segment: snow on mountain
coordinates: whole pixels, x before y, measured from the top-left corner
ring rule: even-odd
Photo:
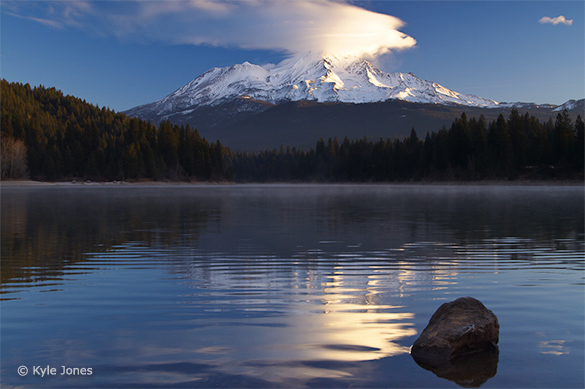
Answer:
[[[563,104],[553,109],[553,111],[557,112],[561,112],[566,109],[567,110],[571,110],[577,108],[577,107],[580,103],[582,107],[583,105],[583,100],[581,100],[577,101],[573,99],[569,100]]]
[[[161,115],[176,113],[188,113],[201,106],[213,106],[237,99],[251,99],[276,104],[284,102],[305,100],[322,102],[368,103],[396,99],[411,102],[453,105],[458,104],[467,106],[492,108],[497,107],[499,103],[493,100],[456,92],[435,83],[421,79],[410,73],[386,73],[376,69],[369,61],[353,56],[334,56],[316,57],[309,52],[303,56],[287,59],[271,69],[246,62],[223,68],[213,68],[159,101],[131,109],[129,113],[136,116],[147,113]]]

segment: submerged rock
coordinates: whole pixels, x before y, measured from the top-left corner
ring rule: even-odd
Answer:
[[[442,372],[441,377],[447,371],[452,371],[455,365],[464,366],[465,355],[476,353],[485,352],[489,355],[496,355],[490,359],[496,364],[490,363],[491,367],[487,373],[488,378],[494,375],[497,364],[497,344],[499,340],[499,325],[496,315],[478,300],[471,297],[463,297],[440,306],[430,319],[427,326],[412,346],[411,355],[418,364],[425,368],[434,372]]]

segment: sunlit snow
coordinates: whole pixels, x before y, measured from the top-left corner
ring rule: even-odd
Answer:
[[[446,104],[457,104],[478,107],[496,107],[499,103],[493,100],[471,95],[461,94],[435,83],[418,78],[411,73],[386,73],[377,69],[365,59],[353,56],[337,56],[315,57],[311,52],[302,56],[290,58],[273,67],[259,66],[246,62],[223,68],[213,68],[171,94],[156,102],[140,108],[152,110],[162,114],[188,110],[198,106],[212,106],[241,97],[277,104],[287,101],[296,101],[305,100],[323,102],[369,103],[395,99],[419,103]]]

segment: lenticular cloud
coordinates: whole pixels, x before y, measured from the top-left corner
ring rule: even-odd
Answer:
[[[193,0],[191,1],[137,2],[139,19],[135,24],[130,20],[120,20],[120,24],[116,30],[124,34],[136,34],[158,40],[181,44],[205,44],[252,49],[267,49],[280,50],[295,54],[311,51],[324,54],[337,53],[353,55],[376,56],[392,50],[404,49],[415,45],[416,41],[411,37],[397,30],[405,24],[400,20],[392,16],[372,12],[352,5],[326,0],[313,0],[279,1],[271,0],[223,1]]]
[[[356,6],[332,0],[295,0],[287,1],[265,0],[218,1],[204,0],[168,0],[164,1],[84,2],[88,4],[85,14],[78,14],[74,21],[69,13],[59,15],[47,1],[47,13],[41,16],[46,19],[51,18],[62,24],[76,27],[83,26],[94,31],[127,39],[157,41],[172,44],[209,45],[250,49],[263,49],[278,50],[292,54],[310,51],[321,54],[339,54],[372,57],[392,51],[408,48],[416,44],[415,39],[399,31],[405,24],[399,19],[389,15],[372,12]]]

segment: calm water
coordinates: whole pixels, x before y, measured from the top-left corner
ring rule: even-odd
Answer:
[[[419,367],[409,355],[409,348],[439,305],[464,295],[478,298],[498,316],[501,327],[497,373],[478,378],[484,387],[584,387],[584,200],[582,187],[400,186],[289,185],[275,186],[75,186],[61,187],[2,187],[1,387],[457,387],[457,383]],[[55,368],[55,375],[41,377],[37,366]],[[28,375],[20,377],[18,367],[27,366]],[[61,375],[64,366],[79,375]]]

